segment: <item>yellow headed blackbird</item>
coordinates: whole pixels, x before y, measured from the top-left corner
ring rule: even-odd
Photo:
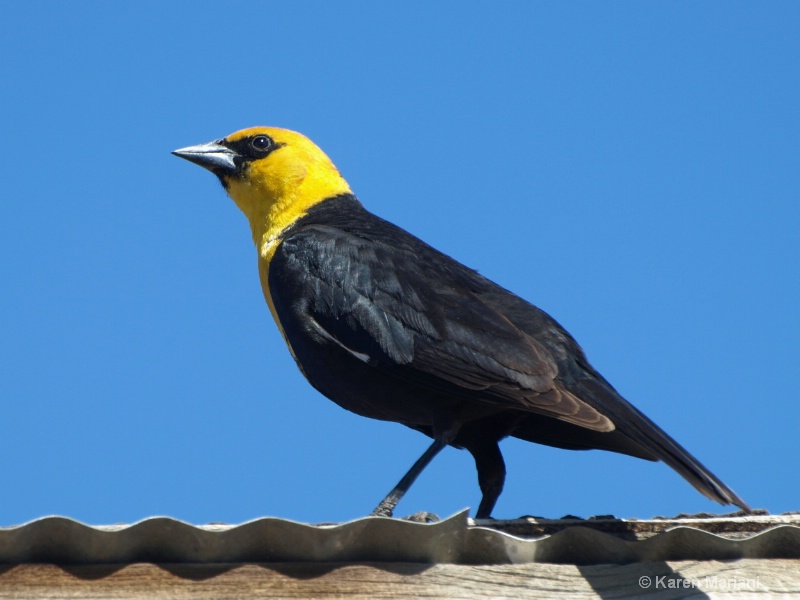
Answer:
[[[176,150],[174,154],[212,171],[249,221],[257,250],[260,279],[268,306],[301,372],[316,389],[342,407],[363,416],[402,423],[434,439],[432,444],[372,514],[390,516],[397,502],[433,457],[447,445],[467,449],[475,459],[482,498],[475,517],[489,518],[505,481],[505,465],[497,442],[508,436],[570,450],[602,449],[668,464],[707,498],[750,511],[743,500],[652,421],[629,403],[590,365],[576,341],[548,314],[394,225],[365,210],[329,158],[303,134],[276,128],[257,127],[240,131],[217,141]]]

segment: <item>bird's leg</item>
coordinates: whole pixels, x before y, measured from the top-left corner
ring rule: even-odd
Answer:
[[[432,444],[414,464],[393,489],[379,504],[371,514],[373,516],[380,516],[391,517],[396,506],[423,470],[438,453],[448,444],[448,440],[446,436],[440,436],[435,438]]]
[[[465,447],[474,457],[478,474],[479,485],[482,492],[482,499],[476,513],[475,519],[488,519],[503,489],[506,472],[504,461],[497,442],[493,441],[484,441],[478,444],[470,444]]]

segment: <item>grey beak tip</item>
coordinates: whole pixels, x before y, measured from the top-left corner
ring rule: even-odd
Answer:
[[[232,173],[236,171],[237,167],[235,159],[236,155],[232,150],[215,142],[182,148],[172,151],[171,154],[189,161],[209,170],[219,175],[226,173]]]

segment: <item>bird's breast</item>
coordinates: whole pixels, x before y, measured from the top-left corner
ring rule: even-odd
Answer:
[[[302,366],[298,360],[295,352],[278,315],[272,296],[269,285],[269,278],[270,260],[274,254],[274,249],[266,256],[260,253],[258,263],[259,276],[263,294],[268,305],[271,314],[292,356],[302,371]]]

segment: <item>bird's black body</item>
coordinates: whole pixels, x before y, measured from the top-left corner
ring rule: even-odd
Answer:
[[[364,416],[403,423],[433,438],[434,442],[372,513],[390,517],[396,504],[432,458],[448,444],[466,449],[474,456],[483,495],[476,517],[489,517],[503,486],[506,471],[497,442],[508,436],[567,449],[602,449],[667,463],[709,499],[750,510],[743,501],[676,442],[616,392],[610,384],[590,366],[577,342],[546,313],[397,227],[367,212],[351,193],[350,187],[327,156],[305,136],[285,129],[259,127],[242,130],[220,140],[179,150],[174,153],[213,172],[248,219],[258,252],[262,289],[300,369],[315,388],[344,408]]]
[[[364,416],[402,423],[451,445],[468,449],[476,460],[483,499],[476,516],[488,517],[502,489],[505,470],[497,442],[508,436],[567,449],[602,449],[666,462],[709,498],[746,507],[741,499],[649,419],[619,395],[607,381],[590,366],[576,341],[546,313],[392,224],[366,211],[349,193],[318,203],[286,230],[269,264],[268,284],[275,312],[300,369],[315,388],[344,408]]]

